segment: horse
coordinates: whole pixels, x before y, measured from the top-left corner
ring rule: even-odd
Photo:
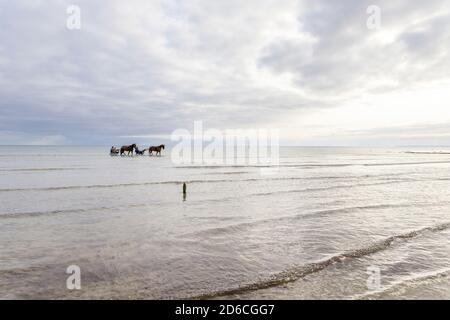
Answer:
[[[129,156],[131,152],[131,155],[133,155],[133,151],[136,147],[136,144],[131,144],[133,145],[123,146],[121,147],[120,151],[120,155],[123,155],[126,151]]]
[[[136,155],[144,155],[144,154],[147,149],[139,150],[138,147],[135,147],[135,151]]]
[[[151,146],[148,148],[149,154],[150,155],[152,155],[152,152],[155,151],[157,156],[159,154],[161,157],[161,149],[165,150],[165,145],[161,144],[163,145],[155,146]]]

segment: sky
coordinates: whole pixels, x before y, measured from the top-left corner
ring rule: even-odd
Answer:
[[[108,145],[126,143],[163,143],[174,130],[184,128],[192,131],[194,121],[203,121],[203,127],[214,129],[278,129],[282,145],[347,145],[351,146],[450,145],[450,8],[448,0],[339,0],[215,0],[70,0],[0,0],[0,144],[62,145]],[[373,4],[380,9],[376,27],[367,20],[374,22],[374,12],[367,9]],[[71,5],[79,7],[79,28],[73,27],[77,12],[71,11]]]

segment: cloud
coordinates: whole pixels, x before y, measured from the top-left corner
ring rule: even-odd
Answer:
[[[300,31],[309,36],[312,41],[295,40],[277,41],[266,47],[260,59],[260,66],[269,68],[274,73],[287,73],[292,75],[297,86],[308,89],[312,93],[346,97],[380,89],[394,88],[399,89],[426,81],[446,79],[450,68],[449,38],[450,34],[450,11],[445,1],[432,1],[425,3],[417,1],[378,1],[377,5],[381,8],[381,29],[374,31],[368,29],[366,25],[367,16],[364,11],[373,2],[360,0],[334,1],[320,0],[311,5],[304,3],[305,9],[299,15]]]
[[[93,1],[83,0],[12,1],[0,0],[0,130],[16,134],[22,140],[39,141],[40,137],[64,137],[60,143],[115,144],[135,136],[146,141],[169,135],[175,128],[190,128],[194,120],[203,120],[209,127],[226,128],[271,126],[292,113],[301,114],[338,106],[362,95],[411,88],[447,78],[449,67],[449,9],[445,0],[415,1],[377,1],[382,10],[382,29],[370,32],[366,27],[368,1],[301,1],[281,0],[217,1],[195,0],[189,2],[132,0],[127,2],[116,0]],[[81,8],[81,30],[66,29],[67,7],[73,3]],[[0,144],[9,142],[2,138]]]
[[[329,136],[317,136],[305,144],[320,145],[363,146],[371,145],[374,146],[386,146],[390,147],[405,146],[450,146],[450,141],[449,122],[426,125],[417,125],[386,127],[382,127],[374,129],[360,130],[349,130],[336,133],[331,141]]]

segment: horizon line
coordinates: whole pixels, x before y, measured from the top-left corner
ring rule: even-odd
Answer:
[[[408,148],[419,147],[433,147],[450,148],[450,145],[389,145],[281,145],[280,143],[279,147],[292,147],[315,148],[319,148],[323,147],[332,148],[401,148],[399,147],[405,148],[410,147]],[[49,144],[0,144],[0,147],[109,147],[109,144],[57,144],[53,145]]]

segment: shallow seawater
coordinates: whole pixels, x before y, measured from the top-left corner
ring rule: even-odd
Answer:
[[[110,157],[108,147],[0,147],[0,298],[27,299],[44,298],[57,299],[90,298],[111,299],[233,298],[242,299],[378,299],[450,298],[450,155],[446,149],[316,148],[281,148],[278,171],[266,176],[255,166],[183,166],[172,164],[169,149],[160,157]],[[66,289],[67,269],[72,264],[81,268],[81,290]],[[183,201],[182,182],[187,182],[187,198]]]

